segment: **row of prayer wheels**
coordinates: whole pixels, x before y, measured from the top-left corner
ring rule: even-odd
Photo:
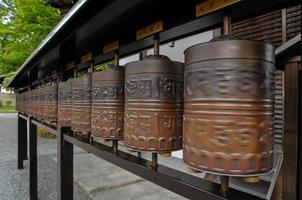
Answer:
[[[63,126],[68,126],[74,131],[109,140],[124,140],[126,147],[132,150],[162,153],[183,149],[183,159],[188,165],[197,170],[228,175],[252,175],[267,172],[272,168],[272,138],[274,47],[269,44],[257,41],[242,40],[237,38],[224,36],[191,47],[185,50],[185,63],[172,61],[167,57],[156,53],[142,60],[129,63],[124,67],[116,65],[103,71],[88,73],[82,77],[70,79],[65,82],[23,93],[18,96],[18,110],[51,121],[56,119],[56,112],[58,112],[58,125]]]
[[[29,91],[21,93],[16,96],[16,108],[19,112],[26,113],[32,116],[39,118],[51,123],[52,122],[57,122],[57,84],[52,84],[52,85],[39,88]]]

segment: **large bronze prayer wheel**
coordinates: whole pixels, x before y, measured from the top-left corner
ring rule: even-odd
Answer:
[[[80,78],[76,78],[72,79],[72,115],[71,128],[73,131],[80,132],[84,134],[87,134],[91,129],[91,100],[92,102],[91,95],[91,73],[87,73],[82,77]]]
[[[15,99],[16,103],[15,107],[18,112],[19,110],[19,98],[20,94],[16,94],[16,95]]]
[[[19,111],[22,113],[24,113],[24,100],[23,102],[24,98],[23,100],[24,94],[25,93],[20,93],[19,96]]]
[[[258,174],[270,171],[272,167],[273,89],[274,55],[274,47],[270,44],[257,41],[242,40],[234,38],[223,37],[209,42],[196,45],[189,48],[185,51],[184,128],[184,139],[183,143],[184,152],[183,157],[184,161],[194,169],[222,174],[233,175],[247,175]]]
[[[58,88],[58,124],[63,127],[70,127],[71,125],[71,120],[72,102],[72,92],[71,79],[67,80],[69,81],[64,82],[60,82]]]
[[[32,92],[33,97],[32,100],[33,101],[32,104],[32,115],[35,117],[37,117],[38,113],[38,108],[39,110],[38,103],[38,90],[36,89],[35,88]]]
[[[45,121],[50,122],[57,122],[57,91],[58,93],[57,85],[58,84],[54,83],[53,84],[44,88],[44,117]]]
[[[23,98],[24,100],[23,99],[24,103],[24,113],[28,114],[27,113],[27,92],[28,91],[24,92],[24,96]]]
[[[129,63],[126,65],[125,96],[125,120],[124,129],[125,146],[131,149],[156,152],[161,153],[181,149],[182,147],[182,126],[183,104],[183,79],[184,67],[183,63],[175,62],[164,56],[148,56],[143,60]]]
[[[28,114],[29,114],[29,91],[26,91],[25,94],[25,113]]]
[[[38,87],[38,115],[37,117],[41,119],[44,119],[44,87],[40,87],[39,89]]]
[[[22,93],[22,109],[23,113],[26,113],[26,92]]]
[[[25,113],[26,113],[26,92],[23,92],[22,95],[22,112]]]
[[[27,110],[28,114],[32,116],[33,114],[33,100],[32,102],[33,98],[33,92],[31,89],[29,92],[28,90],[27,101],[27,105],[28,103]]]
[[[27,92],[24,92],[23,97],[23,112],[27,114],[27,101],[26,96],[27,98]]]
[[[18,96],[18,103],[19,101],[18,111],[22,113],[23,111],[23,93],[19,93]]]
[[[21,94],[22,96],[22,109],[21,109],[23,113],[26,113],[26,108],[25,110],[26,104],[25,98],[26,96],[26,92],[25,92]]]
[[[125,71],[124,67],[118,66],[108,67],[105,71],[94,72],[92,76],[92,111],[91,130],[91,134],[96,137],[100,137],[104,139],[116,140],[117,139],[123,139],[124,121],[124,107],[125,99],[124,95],[125,75]]]

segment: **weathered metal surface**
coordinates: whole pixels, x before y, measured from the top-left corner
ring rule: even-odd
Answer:
[[[137,150],[140,150],[156,152],[169,152],[175,150],[181,149],[182,145],[182,126],[183,104],[183,79],[184,67],[183,63],[171,61],[166,57],[162,56],[150,56],[141,61],[129,63],[126,66],[125,97],[125,126],[124,134],[126,147]]]
[[[26,111],[26,102],[25,99],[26,95],[25,91],[22,95],[22,112],[25,113]]]
[[[24,94],[24,112],[27,113],[27,109],[28,111],[27,107],[28,109],[28,103],[27,98],[28,94],[26,91]]]
[[[17,110],[22,113],[23,111],[23,93],[19,93],[18,96],[18,101],[17,99],[18,103],[18,107]]]
[[[26,102],[25,99],[26,95],[25,91],[22,95],[22,109],[23,113],[26,113]]]
[[[63,127],[70,127],[71,125],[71,119],[72,101],[72,92],[71,79],[67,80],[69,81],[64,82],[60,82],[58,88],[58,124]]]
[[[15,107],[18,112],[19,110],[19,94],[16,94],[16,106]]]
[[[18,108],[19,106],[19,111],[22,112],[23,106],[23,93],[20,93],[19,96],[19,105]]]
[[[91,73],[86,73],[83,77],[79,78],[76,78],[72,79],[72,113],[71,130],[81,132],[85,134],[91,131],[91,100],[92,102],[91,93]]]
[[[22,112],[22,105],[23,101],[22,100],[23,95],[24,94],[20,93],[18,95],[17,93],[16,100],[16,110],[20,112]]]
[[[58,90],[57,86],[58,87],[56,83],[53,83],[53,84],[44,88],[44,120],[48,122],[57,122],[57,106],[58,98],[57,94]]]
[[[236,36],[247,39],[252,40],[263,40],[271,43],[278,46],[299,34],[301,31],[301,5],[294,5],[294,6],[278,10],[271,12],[258,16],[234,23],[232,26],[232,34]],[[283,116],[284,112],[283,107],[284,102],[283,75],[283,71],[277,71],[275,75],[275,82],[274,119],[274,149],[282,150],[282,143],[284,136],[284,121]]]
[[[272,45],[266,43],[230,38],[223,38],[210,42],[196,45],[189,48],[185,51],[185,85],[184,96],[185,100],[184,111],[184,161],[195,169],[230,175],[243,175],[263,173],[269,171],[272,166],[273,95],[274,49]]]
[[[38,91],[39,90],[35,89],[33,91],[33,95],[32,102],[33,100],[32,107],[32,111],[33,109],[32,114],[34,117],[37,117],[38,113],[38,108],[39,110],[38,105],[38,101],[39,103],[38,98]]]
[[[27,108],[27,113],[32,116],[33,114],[33,91],[31,90],[27,92],[27,105],[28,103]]]
[[[25,101],[24,99],[25,103],[25,109],[24,109],[26,114],[30,114],[30,104],[31,106],[30,101],[30,91],[26,91],[24,95],[26,95],[24,97]]]
[[[37,117],[41,119],[45,118],[44,117],[44,87],[40,87],[39,89],[38,87],[38,113]]]
[[[92,112],[91,129],[91,133],[93,136],[100,137],[104,139],[123,139],[124,125],[124,105],[125,99],[124,95],[125,75],[125,69],[119,66],[109,67],[106,71],[95,72],[92,76]]]

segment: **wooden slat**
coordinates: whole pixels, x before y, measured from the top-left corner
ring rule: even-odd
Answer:
[[[280,45],[282,41],[282,31],[281,10],[278,10],[273,12],[258,16],[255,17],[241,22],[236,23],[232,25],[232,34],[236,36],[241,37],[245,39],[256,40],[265,41],[273,44],[276,46]]]
[[[284,108],[284,94],[283,87],[284,89],[283,80],[283,72],[281,71],[276,71],[275,74],[275,97],[276,101],[275,99],[274,113],[274,141],[275,145],[282,145],[283,133],[284,129],[283,124],[284,116],[283,118]]]
[[[293,38],[301,32],[301,5],[299,5],[287,9],[286,12],[286,32],[287,34],[286,39],[289,40]]]

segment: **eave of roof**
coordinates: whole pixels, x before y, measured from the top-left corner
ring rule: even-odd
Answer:
[[[30,62],[31,61],[35,58],[40,51],[47,46],[54,37],[63,29],[66,24],[70,22],[75,15],[80,11],[89,0],[79,0],[63,18],[48,35],[39,45],[26,60],[22,65],[17,71],[16,74],[13,79],[9,82],[8,87],[12,87],[12,86],[14,82],[21,74],[27,67]]]

